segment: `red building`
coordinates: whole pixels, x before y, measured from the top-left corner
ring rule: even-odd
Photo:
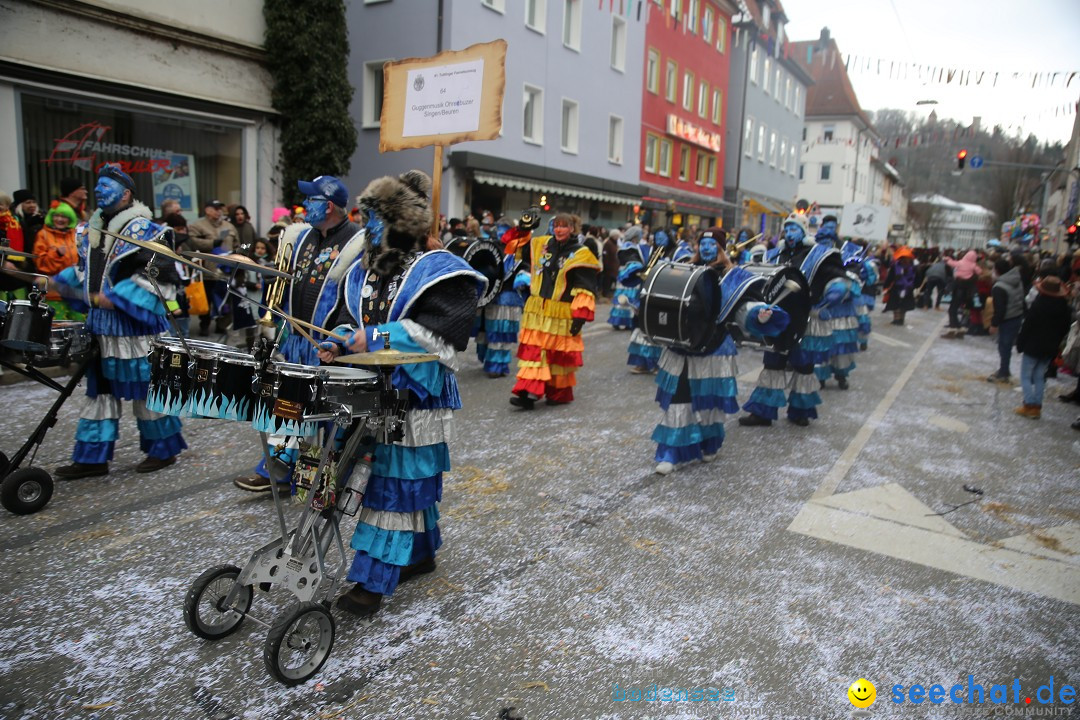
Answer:
[[[640,179],[647,189],[642,208],[652,214],[646,218],[655,228],[664,225],[686,226],[718,224],[724,204],[723,195],[725,114],[727,109],[730,60],[731,18],[738,8],[728,0],[650,0],[646,31],[646,54],[643,84]]]

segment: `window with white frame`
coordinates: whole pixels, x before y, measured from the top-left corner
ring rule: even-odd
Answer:
[[[688,29],[693,34],[697,34],[697,29],[699,5],[699,0],[689,0],[688,7]]]
[[[771,80],[772,76],[771,71],[771,59],[765,54],[763,61],[762,87],[767,95],[771,93]]]
[[[748,116],[745,123],[743,143],[745,157],[753,157],[753,146],[755,123],[753,117]]]
[[[659,93],[659,75],[660,55],[658,51],[654,49],[649,49],[646,69],[647,85],[647,90],[655,94]]]
[[[794,98],[793,102],[794,104],[793,111],[797,116],[802,117],[803,113],[802,100],[803,91],[801,86],[796,85],[794,91]]]
[[[680,150],[679,174],[678,179],[681,181],[686,181],[689,179],[690,157],[691,153],[690,149],[687,145],[683,144]]]
[[[543,92],[542,88],[526,84],[524,88],[523,107],[523,139],[527,142],[538,144],[542,144],[543,138]]]
[[[718,20],[716,43],[716,49],[722,53],[726,52],[727,22],[722,16]]]
[[[767,129],[765,125],[761,124],[758,129],[757,146],[757,157],[760,162],[764,162],[766,158],[767,144]]]
[[[707,159],[706,155],[703,151],[699,150],[697,156],[695,179],[695,185],[704,185],[707,178]]]
[[[835,125],[825,125],[823,129],[823,142],[830,142],[834,140],[835,130]]]
[[[671,173],[671,168],[673,145],[672,141],[661,137],[659,145],[658,172],[662,177],[670,177]]]
[[[792,107],[792,80],[790,76],[787,76],[785,82],[785,103],[786,108],[790,111]]]
[[[610,63],[611,67],[621,72],[625,70],[625,66],[627,39],[627,23],[625,19],[617,15],[612,14],[612,21],[610,57]]]
[[[775,75],[773,86],[774,95],[777,102],[782,102],[781,83],[783,75],[779,62],[776,62],[774,71]]]
[[[657,173],[657,164],[659,137],[651,133],[647,133],[646,137],[645,152],[644,167],[647,172]]]
[[[711,118],[713,123],[718,125],[722,124],[722,90],[718,89],[714,89],[712,95],[712,107]]]
[[[678,68],[676,62],[672,60],[668,60],[666,64],[665,75],[665,96],[666,100],[672,103],[676,102]]]
[[[787,172],[787,161],[788,157],[787,148],[787,137],[782,137],[779,142],[778,165],[778,169],[782,172]]]
[[[708,83],[703,80],[699,82],[698,93],[698,117],[705,118],[708,111]]]
[[[579,104],[575,101],[563,98],[562,102],[560,147],[565,152],[576,154],[578,151],[578,128]]]
[[[362,117],[362,128],[380,128],[383,97],[383,81],[384,77],[383,66],[386,60],[364,62],[363,71]]]
[[[713,189],[716,186],[717,178],[717,157],[711,154],[708,158],[708,162],[706,186]]]
[[[682,100],[682,108],[688,111],[692,111],[694,94],[694,74],[686,70],[683,77]]]
[[[804,178],[804,165],[800,163],[798,171],[798,178],[801,182]]]
[[[481,4],[486,7],[502,14],[505,10],[505,0],[481,0]]]
[[[707,43],[712,43],[714,32],[714,25],[715,19],[714,12],[711,6],[706,5],[703,11],[702,22],[702,39]]]
[[[564,0],[563,25],[563,32],[562,37],[563,45],[574,50],[580,50],[582,30],[582,10],[583,4],[581,0]]]
[[[622,117],[610,115],[609,120],[608,157],[609,162],[622,165],[623,160],[624,126]]]
[[[777,134],[775,130],[770,132],[769,139],[769,146],[768,153],[770,166],[776,167],[777,163]]]
[[[822,181],[830,181],[831,177],[831,164],[827,163],[823,163],[820,167],[820,174],[819,179]]]
[[[546,32],[546,12],[547,0],[525,0],[525,23],[527,27],[540,33]]]
[[[759,50],[756,42],[751,49],[750,58],[750,79],[753,84],[758,84],[759,80],[758,78],[759,62]]]

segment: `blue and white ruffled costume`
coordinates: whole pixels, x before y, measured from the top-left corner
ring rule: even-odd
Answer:
[[[140,449],[150,457],[165,460],[188,448],[181,434],[181,422],[178,418],[149,411],[145,406],[150,376],[148,356],[151,339],[168,329],[167,310],[147,277],[139,269],[121,277],[120,262],[142,249],[104,234],[102,213],[100,209],[76,230],[79,262],[55,276],[56,282],[69,288],[67,294],[74,308],[80,311],[89,308],[86,323],[101,352],[86,373],[86,401],[80,415],[72,461],[84,464],[102,464],[112,460],[121,416],[121,400],[131,400],[140,438]],[[165,228],[152,223],[150,209],[137,201],[109,220],[108,232],[147,241],[154,240]],[[88,280],[97,269],[91,267],[92,250],[100,247],[105,251],[101,290],[115,308],[91,307]],[[175,298],[176,286],[158,282],[167,301]]]

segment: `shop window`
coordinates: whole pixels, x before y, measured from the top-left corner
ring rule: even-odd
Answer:
[[[158,208],[166,198],[176,198],[190,221],[200,215],[203,201],[214,198],[229,203],[241,203],[243,190],[242,129],[237,126],[187,118],[165,110],[158,114],[142,113],[95,103],[27,94],[21,93],[22,145],[27,185],[46,207],[49,199],[57,196],[61,179],[69,177],[79,178],[88,188],[94,188],[97,169],[106,162],[119,163],[136,183],[136,198],[151,208]],[[258,225],[265,218],[254,218]]]

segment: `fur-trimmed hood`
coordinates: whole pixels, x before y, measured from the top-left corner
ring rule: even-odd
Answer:
[[[139,217],[150,219],[152,214],[148,207],[135,199],[130,206],[122,210],[111,219],[106,229],[110,232],[117,234],[133,220]],[[88,231],[89,245],[95,248],[101,245],[103,235],[100,231],[103,227],[103,210],[97,209],[88,221]],[[109,238],[106,246],[111,247],[113,238]]]
[[[432,181],[424,172],[413,170],[397,176],[387,176],[373,180],[357,198],[357,205],[369,215],[364,265],[381,275],[388,275],[398,267],[411,252],[424,250],[427,237],[431,229],[433,216],[430,199]],[[382,221],[382,238],[369,237],[375,230],[372,216]],[[371,244],[374,239],[378,245]]]

